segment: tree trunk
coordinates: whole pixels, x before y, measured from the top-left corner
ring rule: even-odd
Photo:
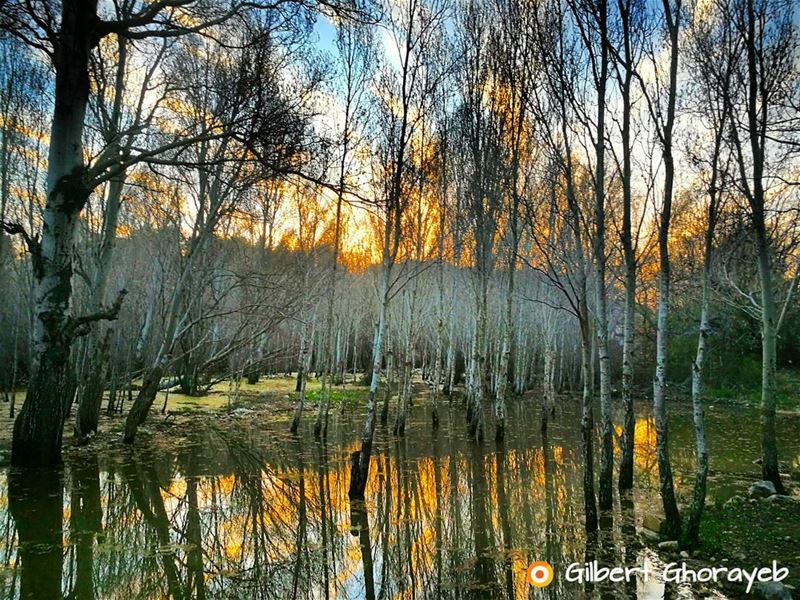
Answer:
[[[478,298],[475,335],[473,343],[473,356],[471,374],[471,394],[468,394],[469,400],[468,410],[469,422],[469,433],[476,442],[482,442],[484,433],[483,428],[483,401],[485,393],[485,386],[486,369],[485,365],[487,314],[487,297],[488,275],[481,273],[480,288]]]
[[[300,386],[298,393],[298,397],[290,427],[290,433],[295,434],[298,432],[300,422],[304,406],[308,373],[310,366],[310,354],[308,346],[308,342],[304,333],[304,338],[300,355],[298,379]],[[324,380],[320,396],[320,408],[314,430],[316,437],[325,437],[327,433],[327,410],[323,410],[322,405],[328,401],[330,391],[326,389]],[[328,387],[331,384],[327,382]],[[325,393],[328,392],[327,398]]]
[[[506,400],[508,393],[509,365],[511,350],[513,322],[513,301],[517,246],[516,241],[516,226],[512,224],[513,230],[512,246],[509,250],[509,270],[506,293],[502,343],[498,371],[499,380],[495,404],[495,417],[496,421],[495,440],[501,443],[505,438],[506,416]]]
[[[455,346],[453,340],[452,324],[451,323],[448,338],[448,344],[446,370],[447,386],[446,391],[449,401],[452,402],[453,389],[457,382],[456,373],[456,361],[457,359]]]
[[[593,249],[596,274],[596,336],[600,376],[600,400],[602,421],[601,428],[601,447],[599,489],[599,507],[601,511],[609,511],[613,506],[613,456],[614,434],[611,398],[610,361],[608,346],[608,328],[606,274],[606,267],[605,158],[606,83],[609,59],[607,21],[608,8],[606,0],[600,0],[598,22],[601,40],[600,66],[597,84],[598,104],[597,108],[596,163],[594,182],[595,214]]]
[[[762,477],[774,484],[777,492],[784,495],[785,489],[780,478],[776,431],[776,401],[775,397],[776,379],[776,342],[777,338],[776,325],[776,313],[768,242],[764,228],[756,232],[758,240],[758,263],[762,301],[762,389],[761,412],[762,440]]]
[[[664,0],[664,9],[667,19],[671,46],[670,63],[670,77],[666,121],[663,128],[662,139],[664,167],[664,192],[658,233],[659,253],[659,295],[657,321],[656,350],[656,371],[654,383],[654,413],[656,429],[657,460],[659,468],[660,488],[665,515],[667,534],[674,538],[681,534],[681,518],[676,500],[669,451],[667,411],[665,401],[666,391],[668,322],[671,270],[669,252],[669,236],[674,179],[674,160],[672,150],[672,140],[675,111],[678,59],[678,27],[680,15],[672,16],[668,0]]]
[[[163,372],[163,366],[158,364],[145,373],[142,386],[127,416],[124,436],[123,441],[127,444],[133,444],[138,430],[139,426],[144,423],[155,400]]]
[[[633,45],[636,41],[636,33],[640,26],[632,16],[630,2],[619,1],[623,49],[622,64],[625,73],[620,79],[620,89],[622,105],[622,122],[621,129],[623,162],[621,179],[623,195],[623,224],[621,239],[624,258],[625,282],[625,296],[622,364],[622,402],[624,411],[621,446],[621,456],[618,486],[620,491],[632,490],[633,484],[635,419],[633,392],[635,333],[636,282],[637,265],[632,227],[631,134],[631,90],[634,73],[634,52]]]
[[[402,388],[400,393],[398,410],[394,424],[393,433],[398,436],[404,436],[407,417],[408,408],[412,391],[413,359],[413,350],[409,339],[406,345],[402,382]],[[410,330],[407,334],[411,335]]]
[[[82,138],[89,91],[88,60],[95,39],[92,30],[96,21],[96,0],[76,0],[62,3],[62,13],[54,64],[56,76],[55,89],[55,105],[50,136],[47,181],[47,199],[42,218],[41,243],[31,242],[34,270],[34,318],[32,341],[30,378],[26,400],[14,423],[12,450],[12,464],[19,466],[42,466],[60,463],[63,428],[71,399],[68,395],[71,384],[70,348],[72,340],[69,311],[72,289],[72,269],[73,243],[78,217],[90,194],[86,186]]]
[[[432,401],[431,412],[432,428],[436,431],[439,426],[439,398],[442,387],[442,375],[443,349],[445,338],[445,325],[444,316],[445,312],[444,297],[444,242],[445,210],[440,206],[439,227],[437,240],[438,262],[437,277],[438,297],[436,339],[436,345],[434,355]],[[446,178],[443,176],[442,189],[442,198],[446,196],[447,191]],[[444,163],[442,168],[444,172]]]
[[[112,330],[109,322],[101,322],[93,327],[87,339],[89,362],[84,364],[80,378],[83,393],[80,395],[74,433],[79,442],[83,443],[87,436],[97,432],[108,361],[108,348]],[[106,293],[116,239],[116,234],[126,174],[124,170],[109,183],[104,216],[102,240],[94,275],[91,282],[90,301],[91,310],[97,312],[101,310],[105,302]],[[118,140],[122,110],[122,98],[124,94],[127,59],[127,42],[124,37],[118,36],[118,61],[115,82],[115,95],[112,113],[112,131],[107,133],[117,156],[121,154]]]
[[[503,336],[498,368],[498,385],[494,408],[495,416],[495,441],[500,442],[505,440],[506,420],[506,401],[508,393],[508,378],[509,362],[511,351],[511,346],[510,333],[511,325],[510,320],[507,320],[504,327]],[[510,294],[507,303],[511,303]]]
[[[630,490],[633,486],[635,418],[633,391],[633,376],[634,372],[633,357],[635,341],[636,272],[635,259],[632,261],[626,257],[625,278],[625,306],[622,366],[622,401],[624,412],[622,433],[620,469],[618,487],[620,491]]]
[[[367,406],[367,414],[361,440],[361,449],[351,458],[353,467],[358,469],[355,475],[351,472],[350,486],[348,494],[351,500],[364,500],[366,484],[368,479],[376,421],[376,398],[380,382],[382,359],[383,340],[385,335],[388,309],[390,301],[390,283],[391,269],[385,256],[382,292],[382,299],[380,308],[378,325],[375,331],[373,345],[373,361],[372,374]]]
[[[743,36],[747,55],[747,105],[748,129],[752,166],[752,191],[745,175],[745,161],[740,148],[738,152],[743,188],[747,193],[751,211],[751,220],[755,231],[758,256],[758,268],[761,291],[762,341],[762,388],[761,411],[762,439],[762,478],[772,482],[779,493],[784,494],[785,490],[780,477],[776,433],[776,403],[775,394],[777,325],[768,235],[767,231],[764,181],[767,112],[770,106],[768,77],[770,73],[766,73],[764,49],[759,47],[768,30],[762,22],[764,7],[757,10],[755,0],[747,0],[746,5],[746,32]]]
[[[587,532],[597,531],[598,519],[596,499],[594,488],[594,451],[593,384],[591,379],[592,345],[589,321],[588,310],[585,299],[580,302],[580,311],[582,315],[581,332],[581,367],[583,384],[582,399],[582,417],[581,421],[582,441],[583,479],[585,526]]]
[[[85,443],[90,435],[97,433],[105,384],[108,362],[107,358],[110,339],[112,332],[111,328],[105,328],[105,334],[99,347],[95,348],[90,361],[91,365],[87,374],[87,379],[83,388],[83,392],[77,408],[74,434],[79,443]]]
[[[435,351],[432,378],[433,383],[431,405],[431,417],[432,427],[435,431],[439,426],[439,398],[442,387],[441,383],[442,377],[442,362],[443,358],[442,353],[444,331],[444,321],[441,313],[437,320],[437,338]]]
[[[290,426],[290,433],[295,434],[297,433],[304,408],[306,384],[309,359],[309,338],[313,336],[313,328],[310,337],[307,329],[307,324],[304,320],[302,328],[301,341],[298,363],[298,370],[296,391],[298,396]],[[325,383],[323,380],[323,388],[320,395],[317,419],[315,423],[314,432],[317,437],[323,435],[323,420],[325,397]]]
[[[703,271],[700,325],[696,355],[692,367],[692,385],[691,389],[693,412],[693,422],[696,442],[697,464],[693,498],[684,534],[683,545],[690,547],[696,546],[699,539],[699,528],[705,502],[707,478],[709,463],[708,451],[705,428],[703,400],[702,394],[703,374],[706,359],[707,339],[710,333],[710,312],[709,291],[710,269],[710,253],[707,248]]]
[[[386,425],[388,421],[389,409],[394,382],[394,353],[390,348],[387,352],[387,357],[386,380],[380,419],[381,425]]]
[[[552,332],[548,331],[545,335],[546,337],[545,341],[542,377],[543,375],[543,394],[544,398],[541,422],[541,431],[546,432],[548,425],[549,416],[555,402],[554,371],[554,344]]]
[[[601,511],[609,511],[613,506],[613,495],[614,435],[611,393],[610,359],[608,345],[608,327],[607,306],[605,240],[604,192],[601,187],[605,185],[602,175],[598,175],[597,187],[598,203],[596,219],[595,261],[596,265],[596,312],[597,328],[596,335],[600,380],[600,400],[602,421],[601,426],[601,440],[599,506]]]
[[[19,352],[19,318],[17,318],[15,328],[14,326],[12,367],[12,371],[10,385],[9,413],[9,418],[12,419],[15,417],[16,400],[17,393],[16,388],[18,378],[19,364],[19,360],[18,356]],[[22,309],[18,307],[17,316],[20,317]]]
[[[659,470],[661,496],[666,519],[667,535],[677,536],[681,528],[681,520],[675,495],[669,450],[667,413],[665,402],[667,355],[667,336],[669,301],[669,290],[670,271],[666,237],[660,240],[661,252],[661,270],[659,276],[659,296],[657,322],[656,355],[656,374],[654,382],[654,414],[656,431],[657,459]]]

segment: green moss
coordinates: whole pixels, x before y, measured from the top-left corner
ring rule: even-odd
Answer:
[[[359,387],[353,388],[334,388],[331,391],[331,405],[336,406],[343,404],[346,406],[356,406],[364,404],[367,398],[369,392],[368,388]],[[321,394],[321,390],[312,390],[307,392],[306,397],[309,402],[313,404],[319,403]]]

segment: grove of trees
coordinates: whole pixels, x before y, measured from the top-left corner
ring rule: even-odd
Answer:
[[[561,402],[580,403],[586,530],[632,486],[636,405],[651,403],[656,422],[660,489],[669,534],[696,544],[710,467],[703,408],[708,388],[760,385],[763,477],[782,492],[776,404],[777,369],[800,359],[797,281],[800,274],[800,37],[794,0],[376,0],[373,4],[347,0],[0,0],[0,385],[13,423],[12,464],[47,467],[60,462],[64,431],[83,444],[98,432],[101,413],[125,415],[124,443],[132,444],[162,388],[200,396],[216,383],[294,372],[299,385],[290,430],[326,437],[334,387],[353,377],[369,386],[359,450],[351,455],[350,498],[363,500],[378,425],[392,426],[395,435],[413,435],[406,418],[412,401],[429,403],[431,428],[437,429],[441,402],[463,402],[466,426],[475,443],[504,441],[508,402],[531,389],[543,429]],[[672,478],[667,427],[669,403],[682,393],[692,399],[698,470],[689,514],[680,514]],[[314,375],[323,383],[314,418],[306,410],[306,381]],[[415,399],[413,384],[421,375],[431,394]]]

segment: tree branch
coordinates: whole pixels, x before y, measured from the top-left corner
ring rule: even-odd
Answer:
[[[19,235],[23,238],[27,250],[31,255],[35,272],[40,272],[42,263],[41,250],[41,244],[38,236],[31,237],[21,224],[7,221],[0,221],[0,228],[10,235]]]
[[[117,319],[120,310],[125,296],[127,293],[127,289],[123,289],[118,292],[117,298],[111,306],[103,308],[94,313],[78,317],[71,318],[67,325],[67,333],[68,337],[79,337],[88,334],[90,330],[89,325],[94,322],[105,320],[112,321]]]

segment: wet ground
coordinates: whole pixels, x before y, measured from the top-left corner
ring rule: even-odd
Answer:
[[[645,409],[636,421],[636,487],[632,505],[616,506],[613,526],[588,545],[583,528],[579,418],[575,411],[561,410],[543,437],[537,413],[528,402],[513,403],[507,442],[500,448],[491,440],[479,447],[468,440],[460,404],[444,408],[439,432],[431,432],[427,407],[418,400],[402,440],[379,429],[365,506],[351,507],[347,495],[349,453],[356,447],[361,415],[335,416],[326,445],[314,441],[307,421],[298,439],[288,435],[286,421],[270,422],[257,411],[211,422],[208,416],[181,427],[175,444],[161,437],[143,441],[135,451],[124,451],[117,445],[71,452],[62,472],[10,472],[0,475],[0,598],[275,598],[280,600],[322,598],[476,598],[683,597],[689,592],[649,579],[613,585],[592,585],[565,581],[568,564],[597,560],[602,564],[659,567],[656,556],[641,545],[635,532],[644,515],[658,506],[654,423]],[[756,410],[719,405],[709,409],[707,417],[711,451],[710,503],[721,503],[758,475],[759,419]],[[693,466],[693,433],[687,408],[673,407],[671,423],[672,451],[679,495],[689,493]],[[800,416],[781,417],[781,456],[794,470],[800,466]],[[551,586],[538,591],[526,582],[526,569],[533,560],[546,560],[555,567],[556,576]]]

